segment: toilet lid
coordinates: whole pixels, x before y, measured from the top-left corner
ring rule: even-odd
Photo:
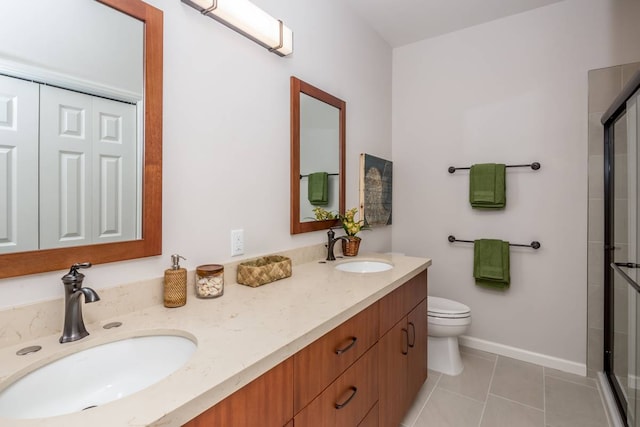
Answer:
[[[470,308],[467,306],[459,302],[443,298],[429,296],[427,300],[428,302],[428,315],[439,317],[466,317],[470,316]]]

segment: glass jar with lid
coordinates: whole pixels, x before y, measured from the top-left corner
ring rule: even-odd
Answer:
[[[198,298],[215,298],[223,295],[224,289],[224,268],[222,265],[214,264],[200,265],[196,268],[195,287],[195,293]]]

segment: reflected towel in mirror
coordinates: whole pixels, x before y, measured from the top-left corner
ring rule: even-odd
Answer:
[[[328,172],[317,172],[309,174],[308,179],[308,199],[311,204],[315,206],[322,206],[328,204]]]

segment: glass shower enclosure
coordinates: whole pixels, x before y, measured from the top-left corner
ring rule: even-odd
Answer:
[[[627,426],[640,427],[640,284],[640,201],[637,193],[640,188],[640,148],[640,107],[639,103],[640,85],[640,71],[629,82],[602,118],[604,129],[604,202],[605,206],[604,231],[604,372],[613,392],[621,417]]]

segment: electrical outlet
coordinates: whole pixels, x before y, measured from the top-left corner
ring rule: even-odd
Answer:
[[[244,254],[244,244],[243,229],[238,229],[236,230],[231,230],[231,256],[236,256]]]

